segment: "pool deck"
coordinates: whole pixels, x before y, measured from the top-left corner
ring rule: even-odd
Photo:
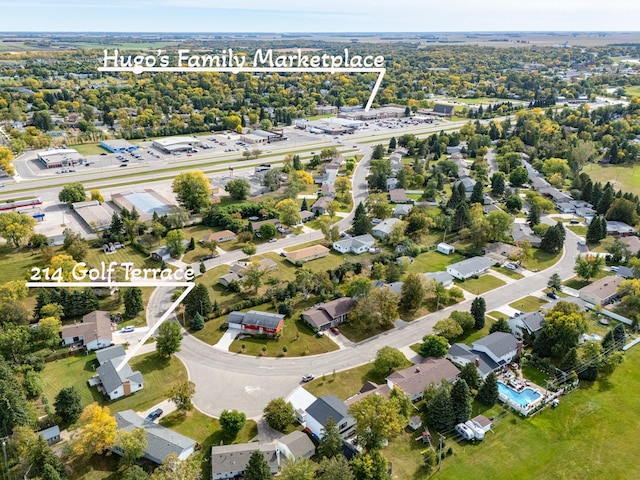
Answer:
[[[529,404],[524,406],[519,405],[515,402],[504,402],[520,411],[523,415],[527,415],[529,410],[533,409],[546,399],[551,397],[550,393],[544,388],[524,378],[520,369],[509,367],[498,373],[498,381],[502,383],[509,388],[517,392],[529,388],[540,394],[540,397]],[[503,401],[501,396],[501,401]]]

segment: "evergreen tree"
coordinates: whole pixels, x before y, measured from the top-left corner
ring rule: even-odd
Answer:
[[[293,169],[297,171],[303,170],[303,166],[299,155],[295,154],[293,157],[292,162]]]
[[[463,200],[458,206],[455,211],[453,219],[453,223],[454,229],[459,230],[463,228],[468,225],[469,219],[469,209],[467,203]]]
[[[596,210],[599,215],[605,215],[611,206],[613,202],[614,198],[614,192],[612,187],[608,184],[607,184],[599,201],[596,207]]]
[[[324,426],[324,433],[318,444],[317,453],[320,458],[331,458],[341,453],[342,449],[342,439],[339,431],[333,418],[329,417]]]
[[[483,204],[484,202],[483,186],[482,182],[478,181],[474,184],[473,190],[470,198],[470,202],[471,204],[478,203]]]
[[[473,300],[470,311],[473,316],[475,321],[474,326],[475,329],[482,329],[485,324],[486,300],[482,297],[477,297]]]
[[[301,206],[301,211],[309,211],[308,205],[307,203],[307,199],[305,198],[304,197]]]
[[[264,457],[264,454],[259,450],[255,450],[250,456],[245,469],[245,474],[244,476],[245,480],[270,480],[273,478],[268,464]]]
[[[451,429],[455,424],[454,422],[455,418],[451,402],[450,387],[447,383],[439,387],[427,405],[427,415],[430,426],[431,425],[438,431],[443,432]]]
[[[575,369],[577,365],[579,360],[577,350],[576,348],[570,348],[565,354],[562,359],[560,363],[560,367],[563,371],[567,372],[571,371]]]
[[[565,233],[564,228],[560,222],[555,225],[550,227],[545,234],[542,240],[541,245],[541,249],[546,252],[550,253],[554,253],[558,252],[562,248],[564,241]]]
[[[469,387],[464,379],[459,378],[454,384],[451,390],[451,401],[454,419],[454,424],[465,422],[469,420],[471,414],[472,408],[471,398],[470,394]]]
[[[534,226],[539,224],[540,222],[541,211],[540,207],[536,204],[532,204],[531,207],[529,214],[527,218],[527,219],[529,226],[533,228]]]
[[[189,243],[188,247],[188,251],[193,251],[195,248],[195,242],[194,237],[191,237]]]
[[[586,237],[587,242],[593,244],[598,243],[601,238],[601,218],[604,218],[599,216],[592,217],[592,219],[588,227]]]
[[[205,325],[205,321],[201,314],[197,312],[196,312],[192,319],[190,323],[190,329],[194,331],[198,331],[203,329]]]
[[[589,202],[590,203],[595,206],[597,206],[603,193],[602,190],[602,186],[600,182],[598,182],[593,185],[592,191],[591,198]]]
[[[600,240],[601,240],[607,237],[607,222],[606,218],[602,215],[600,222]]]
[[[480,385],[481,378],[477,368],[474,362],[469,362],[463,365],[458,376],[459,378],[464,380],[467,384],[469,388],[474,389],[478,389]]]
[[[497,172],[492,175],[491,179],[491,183],[492,193],[495,195],[500,196],[504,194],[506,185],[504,172]]]
[[[72,386],[70,387],[66,387],[59,391],[55,398],[54,406],[56,415],[61,418],[62,422],[67,425],[71,424],[77,420],[82,412],[81,399],[77,390]]]
[[[477,400],[484,404],[488,406],[493,406],[497,402],[498,398],[498,388],[497,377],[495,373],[491,372],[486,378],[478,391]]]
[[[371,221],[367,215],[364,205],[361,203],[359,203],[355,210],[354,215],[352,222],[352,231],[355,236],[371,233],[372,229],[372,225]]]
[[[622,323],[617,323],[613,330],[613,334],[616,348],[618,349],[622,349],[626,342],[626,337],[625,328]]]
[[[200,283],[195,286],[184,299],[183,304],[185,308],[185,313],[189,318],[193,318],[197,313],[206,318],[212,313],[213,309],[206,285]]]
[[[601,343],[602,345],[603,353],[607,356],[611,355],[615,350],[615,341],[614,339],[613,330],[609,330],[603,339]]]
[[[511,330],[507,320],[505,318],[501,318],[494,322],[491,326],[489,332],[492,333],[497,332],[501,332],[510,333]]]
[[[29,410],[29,405],[25,397],[21,387],[8,364],[0,358],[0,432],[9,436],[16,426],[29,426],[32,421]]]
[[[397,142],[395,137],[392,137],[390,140],[388,150],[391,151],[395,150],[397,147]]]
[[[125,311],[125,315],[130,318],[136,317],[140,311],[144,310],[144,305],[142,297],[142,290],[138,287],[130,287],[125,289],[123,295]]]

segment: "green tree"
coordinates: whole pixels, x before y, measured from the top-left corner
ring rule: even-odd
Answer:
[[[481,378],[477,368],[473,362],[468,362],[462,366],[459,373],[458,378],[463,379],[467,384],[469,388],[474,389],[478,389],[480,385]]]
[[[248,196],[250,192],[250,185],[248,181],[244,179],[234,179],[229,181],[225,187],[225,189],[230,195],[232,199],[237,200],[245,200]]]
[[[124,290],[123,295],[124,304],[125,310],[125,315],[130,318],[137,316],[140,311],[144,310],[144,305],[142,297],[142,290],[138,287],[129,287]]]
[[[265,420],[269,426],[279,431],[284,431],[287,426],[295,422],[295,414],[294,409],[291,403],[286,401],[282,398],[275,398],[270,401],[264,409],[263,413],[264,413]]]
[[[148,480],[149,476],[143,468],[137,465],[133,465],[126,469],[123,474],[123,480]]]
[[[520,197],[516,195],[511,195],[505,200],[505,205],[508,211],[512,213],[516,213],[520,211],[522,208],[522,201]]]
[[[199,313],[197,311],[191,320],[189,327],[192,331],[198,331],[203,329],[205,325],[205,321],[201,314]]]
[[[368,212],[375,217],[381,219],[385,219],[391,216],[393,209],[387,198],[387,194],[383,193],[371,193],[367,198],[365,202],[365,206]]]
[[[409,310],[415,310],[419,308],[424,300],[426,295],[426,288],[423,274],[410,273],[406,275],[403,283],[400,296],[402,305]]]
[[[199,282],[189,293],[182,302],[184,306],[186,315],[190,318],[194,318],[197,313],[206,319],[213,312],[213,308],[210,299],[207,286]]]
[[[40,110],[33,113],[32,119],[32,124],[39,130],[43,132],[49,131],[53,129],[53,122],[49,113],[45,110]]]
[[[478,391],[477,397],[476,397],[478,401],[488,406],[494,406],[498,399],[498,388],[497,377],[495,373],[491,372],[485,379]]]
[[[191,171],[179,174],[174,180],[172,184],[173,191],[179,204],[187,210],[197,213],[207,208],[210,204],[210,199],[211,191],[210,182],[202,171]]]
[[[297,202],[291,199],[286,199],[277,203],[275,207],[279,214],[279,218],[281,222],[289,227],[295,225],[300,222],[301,218]]]
[[[249,242],[242,248],[242,252],[249,257],[253,255],[257,252],[257,248],[255,244],[251,242]]]
[[[617,198],[606,212],[606,219],[612,221],[618,221],[626,223],[629,225],[636,225],[638,222],[638,215],[636,209],[636,203],[625,198]]]
[[[552,355],[560,357],[565,352],[571,348],[577,347],[580,335],[586,331],[587,323],[584,314],[577,305],[563,301],[558,301],[552,310],[545,315],[545,320],[541,330],[536,333],[533,348],[533,352],[543,357],[547,357]]]
[[[374,370],[379,374],[380,378],[384,378],[393,372],[397,368],[406,364],[407,360],[403,353],[399,350],[393,347],[385,346],[376,352],[376,357],[374,361]]]
[[[340,455],[342,451],[342,447],[343,443],[341,435],[333,418],[329,417],[324,426],[323,434],[318,443],[317,454],[319,458],[331,458]]]
[[[81,183],[76,182],[65,185],[58,195],[58,199],[62,202],[67,203],[72,203],[81,202],[86,200],[86,195],[84,187]]]
[[[381,287],[373,290],[369,295],[359,298],[354,306],[349,313],[349,318],[355,328],[365,331],[369,331],[376,328],[390,328],[398,317],[398,308],[399,296],[386,287]]]
[[[368,278],[362,275],[357,275],[350,280],[347,286],[346,291],[347,295],[353,298],[354,300],[367,295],[371,292],[373,285],[372,281]]]
[[[450,318],[451,318],[457,322],[464,331],[468,331],[474,328],[475,321],[473,315],[468,312],[459,311],[455,310],[451,312]]]
[[[31,418],[29,410],[29,404],[25,398],[21,387],[12,372],[8,364],[0,358],[0,431],[10,434],[16,426],[27,426],[31,424]]]
[[[114,444],[118,446],[121,454],[121,462],[123,465],[130,466],[138,459],[144,456],[145,450],[147,446],[147,434],[144,428],[135,428],[131,430],[126,430],[122,429],[118,431]]]
[[[59,391],[55,398],[54,406],[56,415],[61,418],[62,422],[66,425],[74,423],[80,416],[82,412],[81,399],[79,393],[72,385],[71,387],[66,387]]]
[[[564,228],[561,223],[557,223],[556,225],[549,227],[544,236],[541,243],[541,249],[546,252],[551,253],[556,253],[561,250],[564,243],[565,235]]]
[[[380,450],[383,446],[386,440],[391,440],[397,436],[405,426],[408,419],[403,416],[399,408],[399,404],[397,400],[393,398],[387,399],[380,395],[369,395],[358,402],[350,406],[349,411],[356,421],[356,434],[360,445],[368,452],[375,450]]]
[[[372,225],[371,221],[367,215],[364,205],[360,202],[355,209],[354,216],[352,222],[352,227],[353,234],[357,236],[366,234],[371,233],[372,229]]]
[[[453,384],[451,390],[451,401],[454,419],[455,424],[468,421],[470,417],[472,409],[471,396],[469,387],[464,379],[460,378]]]
[[[390,480],[387,461],[378,451],[373,451],[362,454],[359,454],[354,457],[351,464],[353,473],[356,480]]]
[[[525,167],[521,166],[518,166],[510,173],[509,178],[510,183],[515,187],[519,187],[525,184],[529,180],[528,173]]]
[[[435,357],[442,358],[446,356],[448,352],[449,346],[448,342],[446,338],[438,335],[425,335],[421,344],[419,352],[423,357]]]
[[[282,469],[279,478],[282,480],[315,480],[315,467],[313,462],[306,458],[301,458],[296,461],[286,463]]]
[[[272,480],[272,475],[269,466],[263,454],[260,450],[255,450],[250,456],[245,469],[244,480]]]
[[[183,230],[177,229],[168,232],[166,236],[166,246],[168,250],[172,257],[176,258],[181,256],[185,252],[186,248],[184,244],[184,239],[182,231]]]
[[[195,383],[186,380],[185,381],[181,381],[173,385],[166,393],[167,398],[176,405],[177,410],[184,414],[193,408],[192,398],[195,393]]]
[[[235,438],[236,436],[244,426],[246,422],[246,415],[243,413],[236,410],[232,410],[230,411],[226,409],[222,411],[219,419],[220,425],[223,431],[228,438]]]
[[[497,172],[492,175],[491,179],[491,183],[492,193],[497,196],[500,196],[504,194],[506,185],[505,178],[505,174],[502,172]]]
[[[482,297],[476,297],[472,303],[470,312],[474,319],[474,328],[478,330],[484,328],[485,323],[486,303],[485,299]]]
[[[427,412],[427,418],[429,422],[437,431],[444,432],[453,428],[455,419],[452,407],[450,391],[451,389],[450,385],[444,383],[438,388],[436,390],[434,394],[428,401],[426,406]]]
[[[165,321],[159,326],[156,344],[156,350],[161,357],[169,358],[173,354],[181,350],[180,348],[182,337],[180,326],[175,322],[171,321]]]
[[[164,460],[160,467],[156,468],[153,473],[149,478],[151,480],[200,480],[202,479],[200,462],[195,455],[185,460],[180,460],[176,453],[170,453]]]
[[[556,292],[561,291],[562,287],[562,280],[559,274],[555,273],[551,275],[547,284],[547,287],[551,289]]]
[[[574,268],[574,272],[583,279],[588,282],[592,278],[597,277],[604,263],[604,257],[597,255],[578,255],[576,258],[576,262]]]
[[[511,330],[507,320],[503,318],[501,318],[494,322],[491,326],[489,331],[490,333],[499,332],[510,333]]]
[[[532,204],[529,213],[527,217],[527,221],[530,227],[532,228],[540,223],[541,209],[537,204]]]
[[[261,225],[259,229],[260,235],[263,240],[269,240],[275,237],[277,233],[277,231],[275,225],[271,223],[266,223],[262,225]]]
[[[450,341],[463,334],[463,328],[453,318],[449,317],[438,321],[433,327],[433,331],[438,335],[445,338]]]
[[[484,187],[482,183],[483,182],[477,181],[474,186],[473,189],[470,199],[470,204],[477,203],[484,204],[484,190],[483,192]]]
[[[333,457],[325,457],[320,461],[318,469],[318,480],[354,480],[354,477],[347,460],[343,455],[337,455]]]
[[[21,214],[16,212],[8,212],[0,215],[0,236],[18,248],[32,236],[34,232],[34,228],[37,223],[35,219],[28,215]]]

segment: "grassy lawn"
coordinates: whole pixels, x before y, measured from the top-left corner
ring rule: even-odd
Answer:
[[[486,314],[486,316],[491,317],[497,320],[503,319],[508,320],[509,317],[503,313],[498,311],[491,311]]]
[[[508,269],[503,267],[492,267],[492,271],[493,270],[511,278],[516,279],[516,280],[524,278],[524,275],[521,274],[513,270]]]
[[[408,266],[407,273],[418,273],[431,272],[444,271],[448,265],[461,261],[465,258],[458,253],[454,253],[447,255],[441,253],[434,250],[418,255],[412,264]]]
[[[539,311],[541,307],[548,303],[547,301],[538,297],[531,296],[527,296],[516,301],[508,305],[515,309],[525,312],[535,312]]]
[[[612,273],[608,271],[602,270],[594,277],[587,281],[580,277],[576,276],[562,283],[571,288],[578,290],[598,279],[603,278],[611,274]]]
[[[102,261],[107,265],[112,262],[123,263],[132,263],[139,268],[152,268],[159,269],[161,264],[150,257],[146,257],[134,249],[130,246],[117,250],[113,253],[105,254],[101,248],[90,248],[87,253],[85,260],[84,260],[89,267],[99,267]]]
[[[631,393],[640,389],[640,350],[632,349],[626,354],[624,363],[610,377],[602,377],[596,382],[581,382],[580,388],[561,400],[559,408],[545,410],[531,419],[522,419],[510,414],[494,427],[495,434],[489,433],[480,445],[455,445],[452,461],[445,460],[438,478],[448,480],[476,479],[479,475],[496,480],[529,478],[579,479],[592,478],[626,479],[637,467],[635,457],[635,443],[628,440],[637,436],[637,425],[628,415],[640,409],[640,397]],[[614,452],[616,462],[610,461]],[[423,478],[407,476],[399,478]],[[584,441],[591,438],[598,441]],[[534,380],[536,376],[528,374]]]
[[[576,234],[582,236],[586,236],[588,228],[589,227],[584,226],[568,225],[566,228],[570,230]]]
[[[340,326],[340,332],[348,339],[356,343],[362,341],[389,330],[389,329],[379,327],[369,331],[363,331],[359,329],[354,328],[350,323],[345,323]]]
[[[625,87],[625,95],[630,96],[640,96],[640,88],[639,84],[634,86],[629,86]]]
[[[525,267],[530,270],[543,270],[553,265],[558,261],[559,261],[562,255],[562,251],[552,254],[546,252],[540,249],[536,249],[532,257],[522,262]]]
[[[0,248],[0,268],[3,273],[1,283],[18,280],[26,280],[27,273],[30,273],[32,267],[37,266],[44,267],[46,263],[39,250],[26,248],[16,249],[7,245],[2,245]]]
[[[202,478],[209,478],[211,474],[210,457],[210,450],[213,445],[247,443],[257,435],[258,431],[256,422],[252,420],[248,420],[242,430],[237,434],[235,438],[229,438],[224,435],[222,431],[218,420],[208,416],[194,409],[185,415],[175,412],[168,415],[160,420],[159,423],[164,426],[195,440],[203,447],[195,453],[196,457],[201,463],[202,469]]]
[[[144,375],[144,389],[131,396],[110,402],[94,388],[88,387],[87,380],[95,375],[94,367],[97,363],[95,359],[95,354],[75,356],[47,363],[41,374],[45,392],[51,405],[58,392],[65,387],[74,386],[80,394],[83,407],[95,400],[104,405],[108,405],[112,413],[129,409],[133,409],[139,411],[144,410],[158,403],[166,398],[164,392],[175,383],[187,379],[187,372],[181,362],[175,358],[167,360],[160,358],[154,352],[132,358],[130,365],[133,371],[139,370]]]
[[[81,155],[98,155],[102,153],[111,153],[99,145],[99,143],[89,143],[87,144],[83,144],[73,145],[73,149],[77,150]]]
[[[497,278],[487,274],[485,274],[476,279],[472,278],[468,279],[463,282],[455,281],[456,285],[465,290],[475,295],[480,295],[501,286],[505,285],[505,282]]]
[[[603,183],[611,182],[615,188],[626,192],[630,192],[636,194],[640,194],[640,168],[637,173],[635,167],[630,165],[601,165],[593,163],[585,164],[583,172],[587,173],[594,183],[599,181]]]

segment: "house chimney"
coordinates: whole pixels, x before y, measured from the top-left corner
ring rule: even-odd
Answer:
[[[521,340],[519,340],[517,344],[516,357],[518,357],[522,354],[523,348],[523,341]]]

